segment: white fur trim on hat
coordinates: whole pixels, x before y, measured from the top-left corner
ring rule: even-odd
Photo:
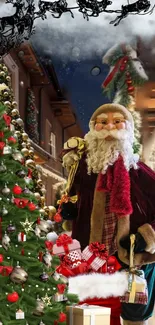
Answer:
[[[96,110],[93,114],[91,118],[89,123],[89,127],[91,127],[93,123],[94,125],[96,120],[97,116],[101,115],[102,113],[113,112],[119,112],[123,114],[125,118],[130,124],[133,130],[134,128],[134,123],[133,118],[131,114],[128,109],[123,106],[119,104],[113,103],[107,103],[109,104],[105,104],[96,109]]]

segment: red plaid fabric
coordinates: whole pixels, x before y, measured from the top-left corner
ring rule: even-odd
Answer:
[[[136,294],[134,304],[138,304],[147,305],[148,301],[148,294],[147,289],[145,293],[140,292],[140,293],[135,292],[137,293]],[[120,302],[123,303],[129,303],[129,297],[130,293],[128,292],[126,292],[126,294],[124,296],[120,297]]]
[[[113,213],[110,212],[110,196],[109,192],[106,196],[105,216],[104,228],[103,230],[102,239],[102,243],[104,243],[108,252],[109,255],[113,255],[117,250],[116,240],[117,226],[117,216]]]

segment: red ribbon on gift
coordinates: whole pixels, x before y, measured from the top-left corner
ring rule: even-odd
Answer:
[[[68,245],[71,244],[72,244],[73,240],[72,238],[65,234],[61,234],[63,235],[60,235],[56,241],[56,243],[58,247],[63,246],[65,253],[68,254],[69,252],[69,250]]]
[[[4,276],[9,276],[11,273],[13,269],[13,267],[11,266],[0,266],[0,274],[2,274]]]
[[[71,270],[74,272],[74,277],[75,275],[84,274],[88,274],[90,270],[90,266],[85,262],[83,262],[76,267]]]
[[[89,250],[93,253],[91,257],[87,260],[87,263],[90,265],[95,259],[97,257],[101,258],[102,260],[106,260],[108,256],[108,253],[104,244],[101,244],[97,242],[93,242],[95,243],[91,243],[89,246]]]
[[[75,275],[71,269],[69,267],[65,266],[63,264],[61,265],[56,268],[56,272],[63,275],[63,276],[67,277],[67,278]]]
[[[93,253],[94,256],[95,254],[95,257],[100,257],[102,259],[107,259],[108,255],[108,253],[106,249],[106,246],[103,244],[97,243],[99,242],[93,242],[95,243],[91,243],[89,246],[89,250]]]
[[[108,256],[107,262],[97,271],[100,273],[107,273],[111,274],[116,272],[117,271],[121,268],[121,266],[117,260],[115,256],[110,256],[109,258]]]
[[[65,284],[57,284],[58,293],[61,294],[63,294],[65,292],[66,286]]]
[[[102,88],[106,88],[107,86],[111,81],[115,75],[118,71],[121,66],[123,65],[125,66],[129,59],[129,57],[127,56],[125,56],[121,58],[116,64],[113,69],[109,74],[105,80],[102,85]]]

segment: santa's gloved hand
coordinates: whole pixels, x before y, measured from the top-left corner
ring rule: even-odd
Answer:
[[[140,253],[144,251],[147,245],[144,239],[140,233],[136,233],[135,238],[135,244],[134,253]],[[130,239],[130,235],[129,235],[126,237],[121,239],[120,242],[121,247],[122,247],[128,251],[129,253],[130,251],[130,243],[131,245]]]

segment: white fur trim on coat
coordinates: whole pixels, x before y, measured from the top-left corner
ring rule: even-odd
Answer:
[[[68,293],[76,294],[81,302],[87,299],[100,298],[118,297],[124,295],[125,293],[128,289],[128,282],[126,274],[119,272],[114,273],[116,274],[100,274],[94,273],[86,275],[81,275],[74,277],[69,278],[69,289]]]

